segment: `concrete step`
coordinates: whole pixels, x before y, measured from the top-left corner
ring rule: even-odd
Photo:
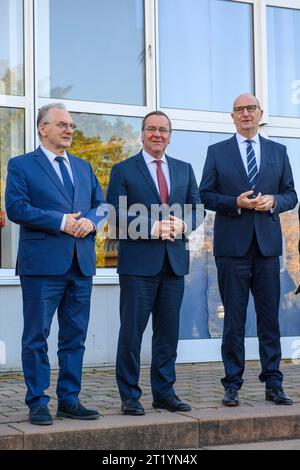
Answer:
[[[80,449],[95,450],[136,450],[141,449],[148,450],[213,448],[226,445],[259,442],[262,446],[264,441],[300,439],[300,403],[292,406],[279,406],[266,404],[261,406],[251,407],[246,405],[233,408],[204,409],[192,411],[188,413],[170,413],[166,411],[148,412],[145,416],[135,417],[116,415],[107,415],[95,421],[82,421],[67,419],[55,419],[52,426],[34,426],[26,421],[12,422],[0,425],[0,450],[7,450],[76,450]]]
[[[202,450],[219,450],[223,451],[228,450],[230,451],[235,450],[240,451],[263,450],[271,450],[280,451],[285,450],[283,451],[290,450],[300,450],[300,439],[294,439],[290,440],[269,441],[256,443],[236,444],[221,446],[216,446],[208,447]]]

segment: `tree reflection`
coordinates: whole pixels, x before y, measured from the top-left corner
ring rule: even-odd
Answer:
[[[74,133],[72,146],[70,152],[88,161],[92,166],[104,193],[106,195],[111,169],[115,164],[124,160],[135,153],[140,149],[139,137],[139,133],[135,127],[129,122],[130,117],[126,119],[119,117],[114,118],[113,121],[102,116],[87,114],[79,114],[73,113],[72,116],[78,127]],[[103,229],[98,234],[96,240],[96,249],[97,267],[115,267],[117,263],[117,241],[108,239],[109,226],[106,224]]]
[[[9,95],[24,96],[24,90],[23,69],[23,65],[21,64],[14,68],[10,68],[8,60],[1,59],[0,62],[0,94]]]

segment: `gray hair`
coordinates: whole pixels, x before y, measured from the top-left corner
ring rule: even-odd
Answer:
[[[39,129],[39,126],[41,122],[45,121],[46,116],[51,109],[58,108],[67,111],[66,107],[63,103],[57,102],[58,103],[53,103],[45,105],[39,109],[39,110],[37,118],[37,129]]]
[[[143,118],[142,125],[142,129],[143,131],[145,127],[145,123],[147,119],[147,118],[153,115],[161,116],[165,117],[168,121],[170,129],[169,129],[171,133],[172,131],[172,126],[170,118],[163,112],[159,110],[156,110],[149,113]]]

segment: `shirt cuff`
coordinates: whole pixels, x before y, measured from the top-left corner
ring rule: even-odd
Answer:
[[[60,231],[64,232],[66,221],[66,214],[64,214],[62,219],[60,227]]]

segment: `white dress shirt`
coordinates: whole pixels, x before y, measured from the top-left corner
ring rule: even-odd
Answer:
[[[58,155],[55,154],[47,149],[42,145],[40,145],[40,147],[43,152],[46,156],[50,162],[61,181],[63,185],[64,184],[60,169],[59,164],[55,159]],[[64,159],[64,163],[67,169],[73,184],[74,184],[74,180],[72,171],[70,163],[66,152],[65,151],[63,155],[61,155]],[[64,231],[66,220],[66,214],[64,214],[64,215],[61,222],[60,231]]]
[[[142,150],[142,153],[145,161],[150,173],[153,180],[155,184],[159,194],[160,194],[158,182],[157,177],[157,166],[155,162],[158,159],[156,159],[144,150]],[[168,190],[169,195],[170,193],[170,176],[168,163],[166,157],[165,153],[161,159],[162,163],[162,170],[164,174],[167,184]]]
[[[247,141],[248,139],[236,132],[236,136],[241,156],[247,175],[248,175],[247,154],[247,148],[248,144]],[[255,136],[251,138],[252,143],[252,147],[253,147],[257,165],[258,171],[260,170],[261,154],[260,143],[259,134],[256,134]]]

